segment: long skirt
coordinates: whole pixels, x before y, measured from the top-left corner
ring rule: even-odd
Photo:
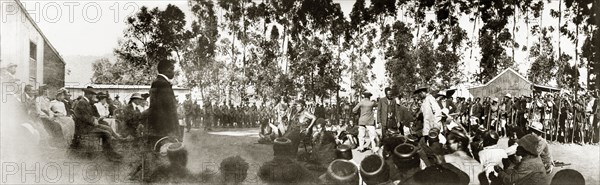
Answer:
[[[55,121],[59,123],[64,137],[67,141],[71,141],[73,138],[75,127],[74,120],[70,117],[57,117],[56,116]]]

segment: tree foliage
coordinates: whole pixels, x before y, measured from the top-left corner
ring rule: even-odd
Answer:
[[[184,44],[190,34],[185,28],[185,14],[176,6],[169,4],[163,11],[156,8],[150,10],[145,6],[141,8],[139,12],[127,19],[126,26],[123,37],[119,42],[119,46],[114,51],[118,58],[112,68],[122,68],[120,69],[113,69],[113,81],[104,81],[112,78],[98,76],[94,76],[95,82],[100,83],[132,84],[141,85],[147,85],[153,80],[157,73],[155,68],[159,61],[168,60],[173,62],[181,60],[181,53],[183,50]],[[135,75],[126,74],[118,75],[122,69],[134,69]],[[106,69],[99,66],[105,65],[106,61],[98,63],[99,69]],[[95,71],[95,75],[101,72]]]

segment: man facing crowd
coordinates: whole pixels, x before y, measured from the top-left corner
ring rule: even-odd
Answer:
[[[152,145],[159,139],[166,136],[171,136],[179,138],[177,135],[177,130],[179,126],[177,114],[177,102],[172,88],[172,84],[170,81],[174,76],[174,64],[170,61],[164,60],[158,63],[158,75],[151,85],[150,94],[150,105],[148,111],[148,139],[147,144]]]
[[[378,104],[377,119],[382,128],[382,132],[384,136],[395,133],[400,132],[400,134],[403,134],[400,129],[397,123],[395,107],[396,103],[394,99],[395,94],[392,88],[386,86],[385,91],[386,98],[381,98],[378,100]]]

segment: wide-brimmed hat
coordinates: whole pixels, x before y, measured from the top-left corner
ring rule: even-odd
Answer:
[[[130,96],[130,100],[137,99],[141,99],[142,100],[145,98],[139,93],[133,93],[131,97]]]
[[[495,97],[491,99],[493,100],[491,101],[495,102],[499,102],[499,99]]]
[[[518,140],[517,139],[517,144],[528,152],[535,155],[539,155],[538,148],[538,146],[540,141],[538,137],[530,134],[524,136]]]
[[[413,94],[416,94],[421,92],[424,91],[428,90],[429,87],[425,85],[423,85],[418,87],[414,90]]]
[[[68,90],[64,88],[62,88],[58,90],[57,89],[56,96],[63,94],[61,95],[67,95],[68,94]]]
[[[445,99],[446,95],[446,92],[444,91],[440,91],[434,96],[437,97],[444,97]]]
[[[505,97],[512,98],[512,95],[509,93],[508,92],[505,96]]]
[[[372,93],[371,93],[367,91],[366,91],[362,93],[362,95],[370,97],[371,95],[372,97]]]
[[[97,94],[94,89],[93,87],[89,86],[87,88],[83,89],[84,94],[96,95]]]
[[[543,132],[543,124],[539,122],[533,122],[528,126],[531,130],[532,129],[539,132]]]

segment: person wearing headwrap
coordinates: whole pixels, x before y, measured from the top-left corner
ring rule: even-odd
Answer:
[[[494,180],[496,177],[500,180],[505,184],[527,185],[536,184],[547,184],[547,177],[543,162],[539,156],[538,147],[540,141],[539,138],[533,135],[526,135],[517,141],[518,146],[517,148],[516,155],[522,157],[520,162],[515,165],[512,169],[508,168],[503,170],[500,166],[494,166],[495,170],[499,175],[490,174],[490,179]]]

